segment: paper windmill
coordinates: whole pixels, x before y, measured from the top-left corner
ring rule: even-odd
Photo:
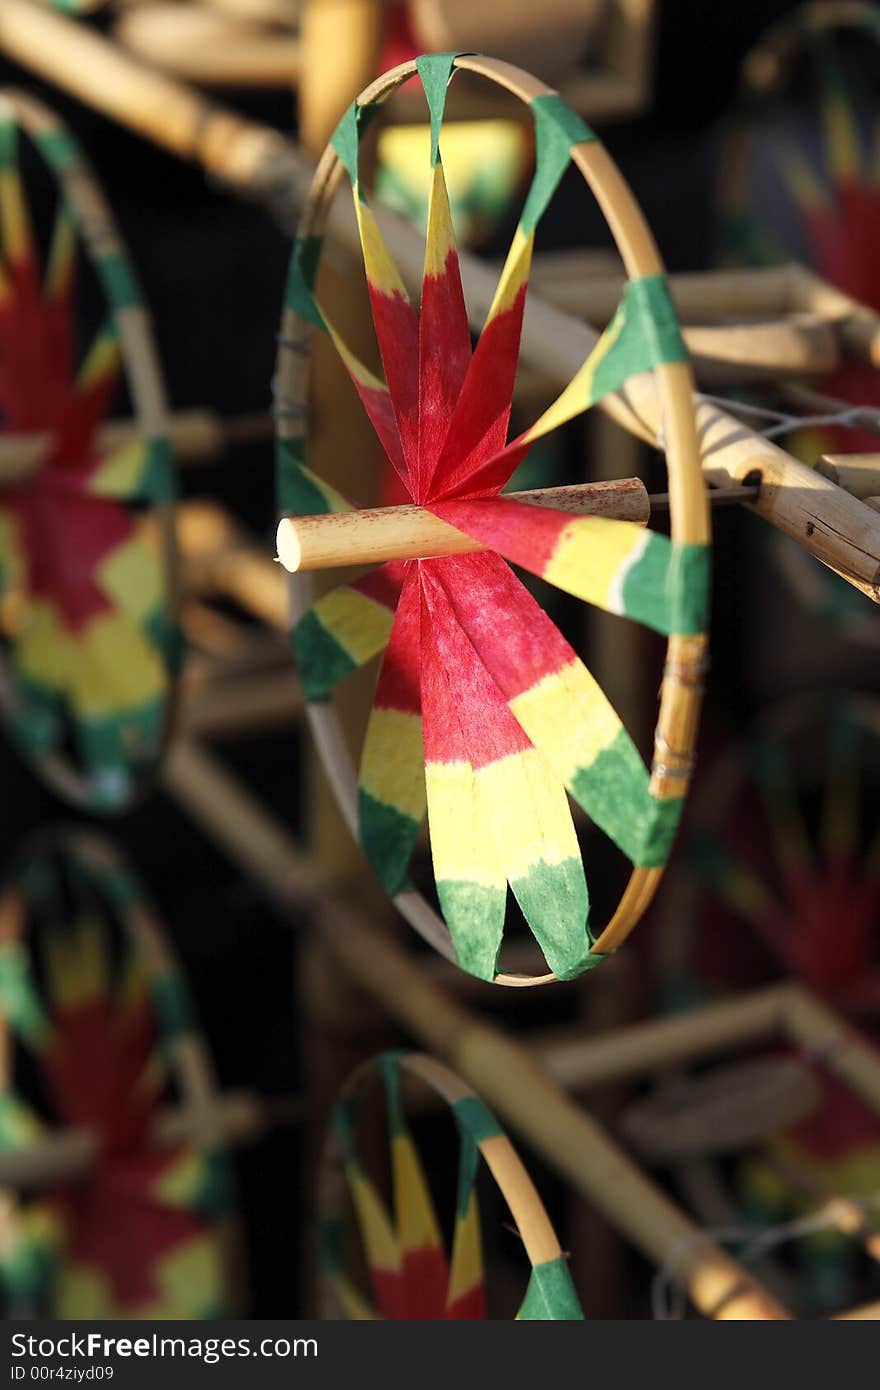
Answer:
[[[793,698],[760,720],[746,741],[719,760],[694,803],[695,827],[687,842],[687,871],[676,885],[674,913],[679,928],[678,961],[701,974],[724,972],[724,936],[717,908],[724,907],[731,918],[731,949],[742,954],[742,923],[749,924],[786,970],[843,1008],[872,1011],[880,1000],[880,830],[872,800],[880,771],[880,705],[868,697],[834,693]],[[699,920],[712,914],[711,940],[700,941]],[[709,898],[702,914],[698,898]]]
[[[485,1105],[453,1074],[428,1056],[391,1052],[366,1063],[353,1074],[334,1108],[320,1174],[319,1258],[324,1316],[354,1319],[433,1320],[475,1320],[487,1317],[481,1227],[476,1188],[481,1155],[510,1208],[532,1268],[526,1292],[516,1317],[526,1320],[582,1320],[583,1314],[563,1254],[535,1188],[510,1143]],[[428,1180],[406,1118],[401,1087],[415,1077],[451,1109],[459,1137],[458,1183],[451,1253],[447,1254]],[[378,1079],[385,1089],[391,1157],[393,1216],[360,1158],[357,1135],[359,1115]],[[354,1255],[349,1212],[353,1214],[368,1269],[373,1301],[361,1291],[350,1269]]]
[[[722,152],[719,190],[723,249],[732,257],[755,265],[795,257],[814,267],[824,278],[867,306],[880,310],[880,270],[876,250],[880,229],[880,185],[874,150],[878,105],[876,98],[861,100],[870,90],[871,59],[880,58],[880,12],[873,4],[806,5],[774,26],[746,60],[740,106]],[[880,402],[877,371],[850,361],[827,380],[833,395],[861,404]],[[842,449],[876,451],[876,436],[847,429],[832,432]],[[865,80],[861,80],[851,58],[846,64],[838,39],[847,33],[859,42],[856,52]],[[809,102],[797,99],[796,70],[801,59],[809,60]]]
[[[293,581],[294,644],[317,739],[346,814],[374,870],[414,926],[466,969],[486,979],[513,980],[497,972],[509,885],[555,976],[572,976],[595,964],[627,934],[651,899],[669,852],[689,775],[704,658],[708,564],[708,517],[693,420],[690,373],[657,253],[636,205],[599,141],[554,92],[524,73],[484,58],[438,55],[403,65],[372,85],[346,114],[320,163],[291,264],[277,378],[279,503],[287,517],[279,527],[279,554],[289,569],[381,559],[387,563],[310,605],[308,580]],[[510,443],[507,433],[535,227],[571,160],[580,169],[605,209],[631,278],[617,314],[576,376],[536,424]],[[440,149],[446,85],[459,67],[489,76],[529,103],[536,127],[537,169],[487,320],[473,351],[449,213]],[[652,369],[664,403],[671,489],[672,541],[613,515],[573,516],[571,510],[601,511],[600,487],[545,494],[541,508],[498,495],[532,444],[632,376]],[[411,304],[358,179],[358,143],[380,101],[417,71],[431,116],[433,181],[420,311]],[[670,638],[651,773],[597,683],[508,566],[509,559],[583,600],[645,623]],[[306,467],[307,357],[312,327],[330,332],[413,506],[362,513]],[[342,343],[315,296],[323,217],[343,166],[351,181],[385,382],[370,373]],[[587,889],[567,792],[636,866],[618,911],[602,935],[589,930]],[[327,697],[340,678],[385,650],[355,794]],[[439,898],[449,931],[408,884],[408,864],[426,807]]]
[[[98,1152],[90,1171],[17,1206],[12,1247],[0,1261],[0,1288],[10,1306],[60,1318],[153,1317],[205,1318],[225,1313],[226,1280],[223,1223],[229,1198],[225,1158],[187,1142],[158,1147],[151,1133],[159,1106],[174,1096],[195,1106],[209,1099],[214,1085],[207,1058],[193,1025],[187,993],[172,956],[135,883],[103,843],[81,834],[46,840],[20,863],[0,903],[0,1027],[6,1035],[7,1068],[0,1097],[0,1151],[30,1148],[50,1127],[93,1134]]]
[[[102,197],[69,135],[50,113],[20,93],[0,96],[0,691],[8,730],[15,743],[65,795],[101,811],[118,810],[143,788],[163,748],[178,647],[170,588],[172,467],[164,436],[163,393],[147,317],[132,270]],[[18,169],[18,127],[27,133],[59,186],[54,229],[44,276]],[[79,353],[75,285],[78,238],[110,311],[85,353]],[[101,431],[124,362],[139,435],[120,446],[103,445]]]

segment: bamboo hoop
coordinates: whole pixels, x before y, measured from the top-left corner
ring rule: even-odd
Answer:
[[[124,47],[163,70],[203,85],[212,86],[281,87],[295,85],[301,69],[302,55],[300,41],[294,36],[278,31],[268,31],[254,23],[230,17],[198,5],[148,3],[123,13],[115,22],[113,32]]]
[[[286,227],[293,224],[305,204],[314,171],[307,157],[281,134],[208,101],[179,82],[150,70],[96,35],[47,10],[39,10],[28,0],[5,0],[0,9],[0,47],[16,61],[181,158],[197,163],[242,195],[263,202]],[[729,486],[753,478],[766,483],[749,508],[875,602],[880,602],[880,520],[876,513],[714,405],[702,401],[697,408],[704,476],[715,486]],[[531,293],[523,325],[521,358],[555,382],[567,382],[595,345],[597,335],[590,327]],[[834,304],[840,338],[846,345],[850,331],[860,350],[869,350],[877,318],[852,317],[852,302],[805,272],[798,275],[797,299],[779,310],[774,290],[794,276],[790,267],[776,272],[754,272],[752,312],[763,286],[768,296],[767,312],[795,310],[823,312],[816,298]],[[636,436],[654,445],[662,431],[662,414],[653,377],[632,378],[624,392],[601,401],[598,407]],[[418,293],[422,271],[422,241],[405,223],[381,210],[378,221],[409,289]],[[495,275],[475,258],[461,252],[459,261],[472,326],[481,326],[494,294]],[[327,232],[338,247],[359,256],[358,232],[349,198],[337,198],[328,213]],[[728,305],[734,283],[726,276],[718,280]],[[738,313],[735,297],[727,312]]]
[[[672,635],[668,640],[650,780],[651,795],[661,799],[686,795],[696,738],[707,637]],[[671,536],[678,544],[708,544],[710,523],[694,419],[692,378],[686,362],[658,365],[654,375],[667,452]],[[654,240],[632,195],[606,151],[596,140],[573,147],[572,159],[593,192],[611,230],[629,276],[640,277],[663,273]],[[295,438],[308,407],[312,326],[285,305],[279,340],[275,388],[284,407],[278,415],[278,439]],[[325,770],[352,835],[357,836],[357,777],[333,706],[309,704],[307,714]],[[659,885],[663,869],[634,868],[615,913],[590,948],[598,956],[617,949],[640,919]],[[298,233],[301,238],[322,236],[342,167],[337,151],[330,144],[321,159]],[[419,892],[406,892],[395,896],[394,903],[416,932],[450,960],[456,959],[447,926]],[[526,102],[552,91],[530,75],[494,60],[465,56],[455,59],[456,67],[486,77]],[[415,62],[405,63],[370,84],[358,98],[358,105],[380,103],[417,72]],[[315,593],[309,578],[299,573],[290,580],[291,618],[294,623],[311,607]],[[545,984],[555,981],[555,975],[516,976],[501,972],[495,982],[515,986]]]
[[[151,507],[151,522],[158,536],[165,589],[164,606],[169,635],[162,649],[164,673],[169,683],[163,698],[162,731],[156,746],[154,764],[133,782],[127,799],[118,796],[114,804],[96,806],[94,790],[66,754],[54,750],[37,755],[33,761],[53,788],[68,800],[87,809],[116,810],[145,795],[169,741],[176,710],[177,690],[176,625],[180,600],[172,500],[156,500]],[[111,306],[120,341],[122,362],[133,406],[135,423],[141,437],[164,449],[166,443],[167,413],[164,387],[149,316],[135,291]],[[111,212],[89,168],[75,150],[70,151],[56,175],[85,251],[94,266],[104,262],[120,264],[129,273],[127,254]],[[55,114],[24,92],[5,90],[1,95],[18,125],[33,142],[55,141],[67,146],[70,138]],[[0,707],[8,721],[17,718],[23,708],[13,684],[0,663]]]
[[[478,1139],[478,1148],[506,1203],[532,1268],[565,1259],[564,1254],[537,1190],[528,1172],[507,1136],[498,1130]],[[339,1136],[331,1126],[327,1133],[320,1160],[318,1175],[318,1217],[320,1228],[339,1230],[345,1227],[347,1213],[345,1155]],[[426,1054],[404,1052],[393,1055],[397,1070],[403,1077],[414,1079],[429,1090],[433,1097],[451,1110],[460,1102],[482,1105],[474,1090],[444,1065]],[[344,1085],[338,1098],[339,1102],[365,1101],[381,1077],[380,1058],[372,1058],[359,1065]],[[319,1293],[320,1316],[324,1318],[344,1318],[332,1276],[322,1269]]]
[[[817,466],[817,470],[855,497],[867,500],[880,494],[880,454],[829,454],[824,455]]]
[[[3,939],[27,945],[27,872],[37,865],[42,875],[51,870],[52,857],[59,854],[105,894],[123,935],[140,964],[150,993],[169,1074],[180,1104],[156,1115],[151,1134],[162,1147],[186,1140],[212,1162],[221,1156],[229,1125],[246,1133],[254,1124],[253,1104],[243,1097],[226,1098],[219,1093],[207,1045],[188,1015],[188,997],[175,953],[150,904],[138,893],[122,860],[107,840],[87,830],[67,828],[39,834],[28,844],[19,860],[19,873],[7,890],[6,909],[13,914],[14,934],[9,937],[9,915]],[[2,1181],[39,1187],[90,1171],[102,1138],[77,1129],[49,1135],[28,1152],[26,1165],[17,1163],[15,1151],[5,1156]],[[213,1220],[223,1288],[228,1292],[233,1287],[232,1230],[228,1214]],[[8,1019],[0,1018],[0,1048],[4,1061],[0,1080],[8,1089],[13,1083],[13,1033]],[[170,992],[178,996],[169,1012]]]

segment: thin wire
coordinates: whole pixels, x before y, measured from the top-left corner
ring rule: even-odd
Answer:
[[[787,1241],[806,1237],[819,1231],[837,1228],[840,1197],[832,1196],[813,1212],[795,1219],[756,1230],[754,1225],[731,1226],[705,1229],[683,1237],[673,1245],[654,1277],[651,1290],[652,1317],[656,1320],[683,1320],[687,1305],[687,1293],[677,1274],[682,1254],[707,1238],[725,1244],[742,1245],[738,1260],[745,1266]],[[880,1191],[863,1198],[848,1197],[844,1198],[867,1215],[871,1208],[880,1208]]]
[[[840,408],[823,413],[798,415],[791,412],[705,393],[699,393],[699,399],[719,406],[733,413],[762,417],[772,422],[757,431],[769,439],[801,429],[829,425],[841,425],[845,427],[867,429],[880,434],[880,412],[868,406],[841,404]]]

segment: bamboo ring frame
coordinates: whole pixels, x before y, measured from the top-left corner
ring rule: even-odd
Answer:
[[[707,635],[669,637],[655,734],[650,790],[659,800],[686,795],[692,769],[707,648]],[[672,541],[682,544],[707,544],[710,539],[710,521],[695,421],[693,376],[688,362],[657,365],[654,374],[663,411]],[[664,272],[655,241],[628,186],[600,141],[574,147],[572,158],[595,197],[608,224],[630,279]],[[279,410],[276,429],[280,440],[296,437],[299,423],[308,413],[312,325],[285,305],[281,328],[275,381]],[[320,756],[343,815],[353,835],[357,838],[357,791],[355,770],[334,707],[308,704],[307,713]],[[610,953],[625,940],[650,904],[664,872],[662,868],[634,868],[614,914],[591,948],[593,954]],[[336,151],[330,144],[321,157],[298,229],[299,237],[319,237],[344,169]],[[453,66],[489,78],[526,103],[554,91],[531,75],[498,60],[460,55]],[[419,934],[454,964],[455,956],[447,926],[419,892],[404,892],[393,898],[397,908]],[[380,104],[418,71],[413,60],[396,67],[373,82],[356,98],[359,105]],[[309,574],[296,574],[290,579],[291,621],[296,622],[314,602],[314,589]],[[554,982],[555,974],[517,975],[502,972],[495,976],[496,985],[529,986]]]
[[[498,1132],[478,1142],[479,1151],[506,1202],[532,1267],[561,1259],[564,1254],[534,1183],[506,1134]],[[344,1221],[348,1187],[339,1139],[330,1128],[320,1158],[318,1185],[318,1215],[321,1225]],[[395,1055],[398,1071],[421,1082],[450,1108],[465,1099],[479,1100],[472,1088],[442,1063],[423,1053],[404,1052]],[[355,1097],[379,1080],[378,1058],[372,1058],[359,1065],[349,1077],[338,1096],[339,1101]],[[332,1280],[324,1271],[319,1284],[319,1316],[325,1319],[338,1318],[338,1300],[332,1288]]]
[[[140,301],[113,304],[98,263],[108,257],[120,258],[128,268],[127,252],[110,209],[92,173],[77,151],[57,171],[40,156],[71,212],[79,242],[112,309],[112,318],[119,336],[122,365],[130,393],[135,425],[141,437],[167,444],[168,418],[164,384],[148,311]],[[164,608],[170,631],[161,657],[168,684],[163,696],[163,727],[149,772],[133,780],[129,795],[107,804],[98,803],[86,776],[63,754],[53,750],[32,760],[56,792],[68,801],[85,809],[111,812],[127,809],[147,791],[169,742],[177,701],[176,638],[170,635],[176,629],[179,606],[178,564],[172,500],[155,501],[150,510],[158,532],[164,583]],[[66,136],[65,126],[51,110],[22,91],[3,89],[0,98],[8,105],[19,128],[36,144],[41,137]],[[0,660],[0,713],[13,718],[21,707]]]
[[[167,1060],[169,1079],[179,1094],[182,1107],[193,1115],[195,1123],[191,1140],[201,1153],[220,1155],[223,1142],[215,1131],[219,1092],[208,1048],[187,1013],[171,1027],[159,1003],[159,995],[171,982],[187,1012],[189,1003],[178,960],[162,925],[113,846],[105,838],[81,829],[64,828],[35,836],[16,863],[17,871],[0,886],[0,943],[28,945],[26,873],[36,865],[42,872],[47,860],[58,854],[102,894],[107,906],[113,910],[123,937],[140,963],[152,1000],[152,1011],[157,1023],[157,1039]],[[0,1013],[0,1092],[14,1088],[14,1033],[7,1019]],[[232,1285],[225,1217],[216,1223],[221,1293],[226,1293]],[[205,1223],[216,1219],[206,1215]]]

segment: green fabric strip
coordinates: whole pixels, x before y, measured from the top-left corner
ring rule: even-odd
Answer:
[[[333,1215],[320,1221],[317,1232],[317,1256],[319,1269],[327,1275],[337,1275],[342,1273],[346,1246],[346,1229],[344,1219]]]
[[[416,65],[430,113],[431,140],[431,168],[435,167],[439,158],[440,132],[444,117],[447,90],[455,71],[455,59],[462,55],[458,53],[435,53],[421,56],[416,59]]]
[[[277,438],[276,443],[276,487],[280,515],[314,515],[329,512],[327,500],[304,465],[306,443],[302,435],[292,438]]]
[[[296,239],[291,257],[285,291],[285,304],[290,309],[325,332],[327,327],[313,293],[317,278],[323,247],[323,238],[319,236],[307,236]]]
[[[163,436],[156,436],[148,439],[145,464],[138,482],[133,500],[143,500],[159,503],[171,502],[176,495],[174,462],[169,441]]]
[[[47,1020],[35,988],[31,973],[29,955],[23,944],[12,942],[3,945],[0,949],[0,1012],[15,1034],[32,1045],[46,1032]]]
[[[488,1139],[499,1136],[504,1132],[492,1112],[481,1099],[474,1095],[463,1097],[452,1105],[453,1113],[459,1128],[463,1135],[467,1135],[477,1145]]]
[[[535,172],[520,219],[520,228],[527,235],[533,231],[547,207],[568,165],[572,146],[596,138],[594,134],[581,118],[572,111],[557,93],[536,97],[531,103],[535,129],[536,147],[536,165]]]
[[[584,1320],[584,1315],[564,1255],[556,1259],[533,1267],[526,1294],[518,1315],[520,1320]]]
[[[459,967],[480,978],[492,982],[497,974],[497,962],[503,935],[506,898],[506,891],[479,884],[457,880],[437,880],[436,886],[443,916],[449,928]]]
[[[127,255],[122,252],[98,257],[95,262],[96,268],[109,301],[115,312],[142,305],[142,296],[136,276]]]
[[[168,1041],[190,1033],[194,1031],[194,1021],[190,999],[182,980],[178,975],[165,974],[151,981],[150,992],[158,1017],[163,1040]]]
[[[459,1157],[459,1168],[456,1201],[456,1217],[461,1220],[466,1217],[475,1185],[479,1165],[480,1153],[477,1143],[469,1132],[462,1130]]]
[[[7,1152],[23,1148],[31,1144],[40,1134],[42,1127],[34,1112],[9,1091],[2,1091],[0,1095],[0,1151]]]
[[[353,1126],[360,1106],[356,1097],[343,1097],[336,1102],[331,1114],[330,1127],[337,1139],[345,1164],[359,1169],[359,1163],[354,1142]]]
[[[526,875],[511,881],[510,886],[551,970],[561,979],[574,978],[586,969],[591,942],[587,930],[589,901],[581,858],[573,857],[552,865],[542,860],[532,865]]]
[[[17,166],[18,144],[18,131],[10,108],[3,103],[0,107],[0,171],[13,169]]]
[[[378,113],[380,108],[375,105],[360,106],[353,101],[340,120],[331,138],[330,143],[337,153],[347,172],[353,189],[358,186],[359,146],[361,138]]]
[[[612,346],[596,367],[592,385],[592,398],[594,402],[615,391],[631,376],[651,370],[660,364],[687,360],[687,352],[681,334],[676,313],[664,274],[628,280],[617,312],[609,327],[613,330],[622,317],[622,327]]]
[[[408,869],[421,824],[394,807],[381,802],[360,786],[358,792],[358,838],[365,855],[387,893],[392,897],[410,888]]]
[[[71,167],[85,162],[83,154],[78,144],[66,128],[59,126],[51,130],[35,133],[34,141],[49,166],[58,173],[63,173]]]
[[[567,786],[574,798],[596,825],[600,827],[631,860],[635,861],[641,851],[651,810],[648,790],[649,776],[641,757],[626,730],[621,729],[610,743],[601,750],[589,766],[579,768]]]
[[[409,1133],[401,1100],[399,1066],[401,1053],[398,1049],[381,1053],[376,1060],[376,1066],[382,1078],[385,1090],[389,1130],[391,1137],[400,1137]]]
[[[697,635],[706,631],[708,618],[710,555],[708,546],[700,544],[679,545],[653,532],[647,532],[644,550],[624,573],[620,591],[621,611],[625,616],[640,622],[665,635]]]
[[[315,611],[311,608],[291,630],[291,638],[304,695],[308,703],[320,703],[328,701],[335,686],[357,668],[357,664],[345,649],[322,624]]]

